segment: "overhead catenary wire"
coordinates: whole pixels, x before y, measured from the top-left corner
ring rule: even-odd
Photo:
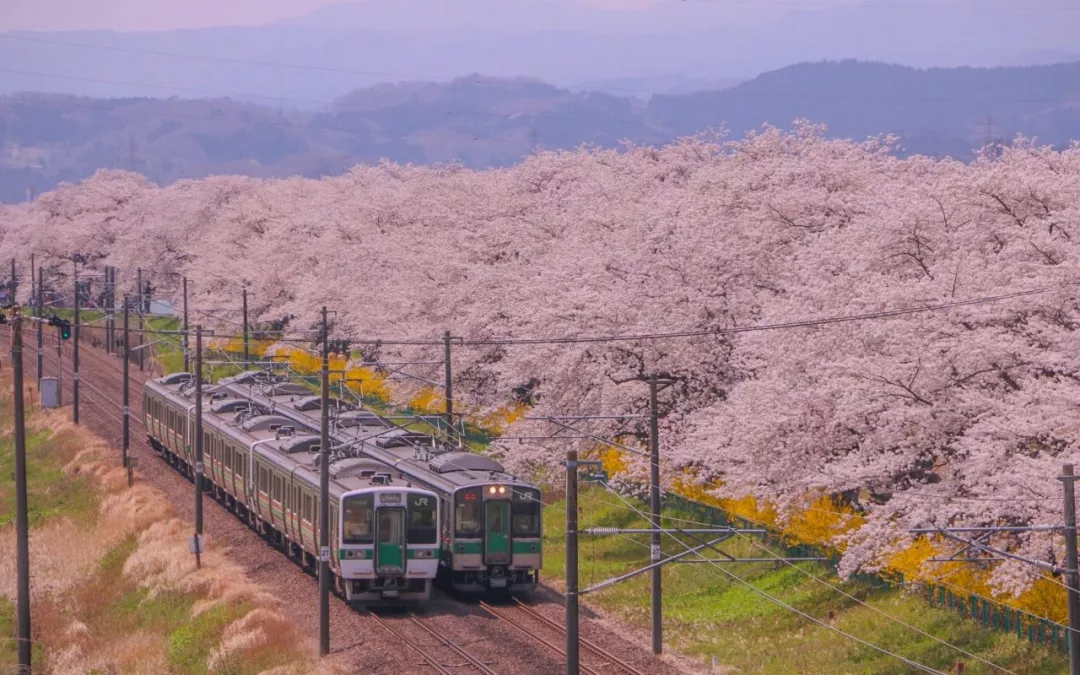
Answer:
[[[808,328],[870,320],[887,319],[999,302],[1024,297],[1028,297],[1062,289],[1066,285],[1056,285],[987,296],[978,296],[963,300],[853,314],[842,314],[793,320],[789,321],[682,331],[627,334],[589,335],[570,335],[524,338],[507,337],[495,338],[477,338],[453,337],[453,344],[461,346],[502,346],[580,344],[682,339],[695,337],[728,336],[747,333]],[[356,346],[441,346],[445,344],[443,339],[425,338],[378,338],[345,335],[339,337]],[[291,338],[275,338],[277,342],[311,344],[311,338]]]
[[[867,647],[901,661],[919,670],[936,675],[946,675],[945,673],[887,649],[843,630],[800,610],[747,581],[738,575],[722,567],[688,545],[669,531],[664,531],[667,535],[693,554],[706,561],[731,580],[772,602],[820,626]],[[649,520],[649,516],[638,509],[615,490],[605,484],[608,490],[615,495],[642,518]]]
[[[772,549],[741,532],[736,528],[731,528],[736,536],[748,542],[754,547],[767,553],[772,557],[817,582],[853,601],[871,611],[938,643],[953,649],[962,654],[996,669],[1011,675],[1017,675],[1013,671],[993,663],[986,659],[968,651],[959,646],[949,642],[929,633],[924,630],[857,598],[843,589],[825,580],[782,556],[777,555]],[[665,490],[666,494],[673,494]]]
[[[714,505],[687,497],[683,495],[666,490],[663,491],[668,494],[688,502],[709,508],[719,508]],[[1049,576],[1042,575],[1039,578],[1059,586],[1066,590],[1070,590],[1070,586],[1059,580]],[[738,515],[739,518],[763,527],[770,527],[769,524],[743,515]],[[1075,630],[1048,617],[1032,614],[1039,618],[1053,623],[1067,630]],[[699,521],[691,519],[672,519],[692,524],[705,525],[713,525],[703,521]],[[940,581],[935,582],[940,583],[960,592],[966,594],[972,594],[972,592]],[[847,515],[830,512],[821,510],[832,515]]]

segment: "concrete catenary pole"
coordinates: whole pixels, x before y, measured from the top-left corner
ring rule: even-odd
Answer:
[[[22,332],[22,318],[17,308],[12,314],[12,343],[11,352],[14,386],[15,495],[16,499],[17,579],[17,645],[19,673],[31,674],[31,628],[28,523],[27,483],[26,468],[26,443],[23,388]]]
[[[329,606],[330,572],[329,560],[330,548],[329,533],[330,527],[329,504],[329,350],[327,309],[324,305],[322,312],[321,416],[320,437],[320,493],[319,534],[320,557],[319,566],[319,616],[320,624],[319,651],[321,656],[327,656],[330,646],[329,627]]]

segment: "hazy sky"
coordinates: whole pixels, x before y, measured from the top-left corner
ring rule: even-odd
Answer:
[[[108,29],[121,31],[156,30],[227,25],[255,25],[301,15],[321,6],[332,4],[335,0],[0,0],[0,31],[17,30],[53,30]],[[580,0],[604,7],[634,8],[656,3],[661,0]],[[754,3],[746,0],[733,0],[731,10],[736,23],[755,12]],[[773,13],[781,6],[787,10],[799,4],[799,0],[761,0],[761,5],[774,5],[765,12]],[[825,0],[824,5],[856,4],[862,0]],[[804,0],[807,6],[821,6],[824,0]],[[722,2],[726,0],[688,0]],[[511,2],[524,0],[505,0]]]

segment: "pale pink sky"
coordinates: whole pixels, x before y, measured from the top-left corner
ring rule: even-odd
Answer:
[[[253,25],[301,15],[321,6],[331,4],[335,0],[0,0],[0,31],[15,30],[52,30],[107,29],[122,31],[141,30],[158,30],[225,25]],[[609,7],[638,7],[652,4],[661,0],[584,0],[593,4]]]

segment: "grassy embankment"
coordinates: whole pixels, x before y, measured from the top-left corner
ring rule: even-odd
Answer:
[[[912,667],[810,621],[757,594],[710,564],[671,564],[663,569],[665,644],[708,667],[716,656],[722,672],[777,674],[816,673],[900,674],[913,672]],[[841,582],[821,564],[749,563],[722,565],[724,569],[795,608],[855,636],[943,672],[955,672],[956,662],[965,662],[965,673],[992,673],[995,669],[918,633],[878,613],[883,612],[1017,674],[1067,673],[1067,657],[1060,652],[984,628],[951,612],[931,607],[921,598],[897,589],[876,589],[865,583]],[[580,550],[581,589],[646,565],[649,556],[648,535],[581,537]],[[650,578],[648,573],[584,597],[586,603],[643,632],[650,629]],[[587,487],[579,497],[579,526],[648,527],[621,499],[597,487]],[[545,509],[545,547],[544,572],[549,582],[556,577],[560,586],[564,570],[565,503],[558,501]],[[768,558],[771,554],[743,537],[735,537],[719,547],[735,557]],[[662,550],[672,554],[687,550],[669,537],[665,537]],[[808,575],[822,578],[865,604],[849,599]],[[692,515],[669,512],[668,517],[692,519]],[[647,513],[647,505],[633,501],[635,508]],[[694,527],[671,520],[665,526]]]
[[[199,571],[187,549],[191,526],[175,518],[163,494],[139,481],[130,489],[112,449],[87,431],[71,424],[67,411],[33,411],[28,424],[28,491],[30,511],[34,662],[43,673],[172,673],[187,674],[308,673],[316,670],[313,648],[288,622],[274,597],[247,579],[243,569],[229,560],[222,548],[210,541]],[[0,671],[16,663],[14,605],[15,597],[14,486],[10,480],[0,483]],[[0,474],[11,476],[14,462],[10,396],[5,394],[0,410]],[[10,392],[10,378],[0,379],[0,391]]]

